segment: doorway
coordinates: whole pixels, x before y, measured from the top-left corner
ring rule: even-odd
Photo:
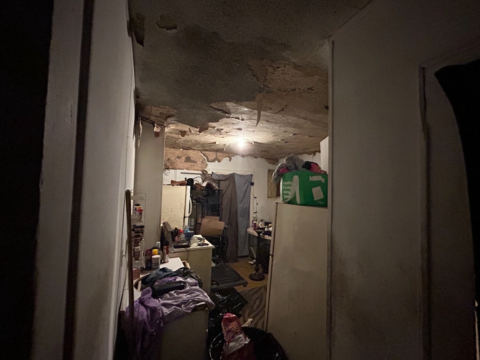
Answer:
[[[470,141],[478,132],[476,123],[469,127],[463,124],[473,123],[459,118],[458,99],[478,98],[478,89],[467,95],[469,91],[465,83],[469,77],[474,84],[473,75],[467,75],[463,81],[458,73],[465,72],[462,67],[480,58],[480,46],[463,49],[450,56],[435,60],[421,67],[422,100],[424,155],[422,159],[425,171],[425,177],[422,189],[425,195],[424,243],[422,248],[423,278],[422,299],[424,350],[427,358],[442,359],[474,359],[476,355],[475,322],[474,309],[475,289],[474,274],[475,230],[474,226],[475,216],[472,201],[471,179],[470,156],[466,152],[466,140]],[[455,346],[458,342],[466,345],[461,349]],[[461,112],[471,113],[472,107]],[[466,130],[468,135],[464,136]]]
[[[444,67],[436,72],[435,75],[450,102],[454,112],[462,145],[467,180],[468,198],[470,209],[470,220],[472,232],[473,246],[475,289],[475,304],[476,319],[478,319],[478,303],[480,303],[480,185],[480,172],[478,168],[477,156],[478,152],[478,141],[480,133],[480,58],[472,62],[462,65],[452,65]],[[478,321],[476,321],[477,333],[476,339],[477,347],[477,359],[478,357]]]

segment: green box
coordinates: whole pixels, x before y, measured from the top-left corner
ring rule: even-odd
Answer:
[[[321,174],[305,170],[288,172],[283,175],[281,184],[282,194],[282,201],[285,203],[300,205],[328,207],[328,174]]]

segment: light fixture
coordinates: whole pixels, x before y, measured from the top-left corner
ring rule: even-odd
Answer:
[[[239,148],[241,148],[245,147],[246,143],[244,139],[240,138],[237,143]]]

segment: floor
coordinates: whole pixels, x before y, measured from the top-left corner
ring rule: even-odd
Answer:
[[[247,320],[252,319],[251,326],[265,330],[266,307],[266,303],[267,285],[253,288],[240,291],[241,296],[248,302],[240,312],[242,316],[240,320],[243,325]]]
[[[255,265],[249,264],[250,257],[241,257],[237,263],[229,263],[229,265],[249,282],[246,287],[240,286],[234,288],[239,291],[248,303],[241,312],[242,316],[241,321],[242,324],[250,318],[254,319],[251,326],[264,329],[266,292],[268,279],[268,275],[265,273],[265,279],[261,281],[253,281],[249,279],[249,275],[255,272]]]
[[[253,281],[249,279],[249,275],[255,272],[255,266],[250,264],[249,263],[250,257],[243,257],[239,258],[239,262],[235,263],[229,263],[228,265],[232,267],[236,271],[246,280],[248,281],[247,287],[239,286],[234,288],[238,291],[240,291],[268,285],[267,284],[268,276],[266,273],[265,275],[265,279],[261,281]]]

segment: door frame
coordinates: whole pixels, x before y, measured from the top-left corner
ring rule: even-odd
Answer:
[[[422,134],[419,139],[421,150],[419,168],[422,175],[420,179],[421,218],[421,284],[420,295],[421,333],[424,359],[438,358],[439,354],[446,357],[453,348],[452,344],[444,340],[450,332],[457,332],[458,328],[448,330],[447,322],[443,321],[439,310],[444,300],[438,296],[444,283],[439,283],[439,279],[445,280],[446,269],[441,266],[442,247],[448,249],[447,241],[439,235],[441,231],[454,233],[465,245],[469,241],[473,251],[470,218],[467,226],[465,216],[461,218],[452,214],[451,220],[440,227],[438,220],[442,211],[463,211],[469,214],[468,195],[465,167],[463,161],[463,153],[453,110],[447,97],[440,89],[440,85],[434,76],[436,71],[446,66],[464,64],[480,58],[480,41],[474,43],[465,44],[425,62],[419,66],[419,96]],[[450,131],[455,127],[456,131],[449,134],[452,139],[448,144],[443,143],[446,161],[457,158],[457,170],[461,175],[463,183],[460,189],[451,190],[458,192],[460,197],[458,204],[447,209],[444,201],[437,201],[442,195],[439,191],[438,183],[439,161],[439,143],[449,128],[440,129],[442,120],[450,122]],[[473,272],[473,256],[469,264],[461,264],[457,261],[455,268],[449,269],[455,274],[461,276],[460,282],[468,283],[468,266]],[[475,294],[473,280],[466,292],[470,290],[473,304]],[[466,334],[468,326],[465,320],[459,326]],[[461,310],[453,308],[454,304],[443,304],[453,312]],[[465,350],[465,359],[472,357],[468,350]],[[456,233],[462,223],[464,230]],[[464,339],[464,343],[473,340]],[[458,319],[462,319],[460,312]],[[474,317],[473,310],[470,316]]]

